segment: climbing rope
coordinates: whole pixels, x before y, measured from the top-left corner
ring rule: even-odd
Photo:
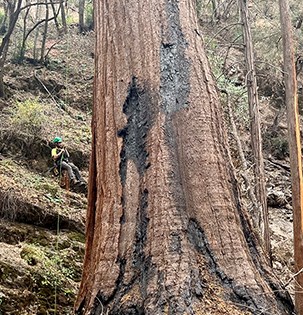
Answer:
[[[61,185],[62,177],[64,177],[66,194],[67,198],[67,207],[71,206],[70,205],[70,201],[69,194],[70,187],[69,185],[70,181],[69,176],[66,176],[66,174],[67,173],[63,174],[62,169],[62,162],[64,157],[63,153],[60,158],[59,175],[59,182]],[[60,230],[60,212],[58,212],[57,219],[56,243],[56,253],[57,257],[59,257],[59,250]],[[55,306],[54,315],[57,315],[57,301],[58,289],[57,282],[56,280],[55,287]],[[66,66],[65,71],[65,81],[66,91],[68,91],[68,70]],[[67,35],[68,37],[66,43],[66,48],[68,51],[70,45],[69,40],[69,35]],[[51,96],[53,101],[62,108],[62,106],[58,104],[58,103],[51,94]],[[65,93],[65,104],[67,100],[67,93]],[[59,263],[59,259],[58,258],[58,263]],[[56,266],[59,267],[61,266]]]
[[[56,236],[56,243],[55,247],[56,255],[57,259],[59,256],[59,248],[60,230],[60,211],[58,211],[57,216]],[[54,314],[56,315],[57,313],[57,293],[58,285],[57,287],[58,279],[58,274],[55,281],[55,299],[54,304],[55,302],[54,309]],[[61,154],[60,160],[59,171],[59,184],[61,184],[62,172],[62,163],[64,154]],[[59,259],[56,261],[59,262]],[[57,267],[59,267],[58,265]]]

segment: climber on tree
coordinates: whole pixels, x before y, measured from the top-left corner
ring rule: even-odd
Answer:
[[[70,154],[69,153],[66,148],[62,142],[62,140],[60,137],[56,137],[52,140],[56,147],[52,149],[51,154],[52,158],[56,165],[60,173],[63,169],[67,170],[70,180],[73,185],[80,184],[85,184],[85,182],[81,175],[77,166],[70,162],[69,161]]]

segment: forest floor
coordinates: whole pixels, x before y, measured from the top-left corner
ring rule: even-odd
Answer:
[[[87,203],[86,194],[61,189],[57,178],[49,171],[52,166],[50,155],[51,146],[50,141],[57,135],[62,136],[69,149],[73,161],[87,180],[90,148],[90,123],[91,117],[94,61],[92,55],[94,38],[92,34],[78,35],[71,32],[50,50],[48,67],[41,67],[26,63],[22,65],[7,63],[5,80],[8,98],[0,101],[0,277],[0,314],[19,314],[23,315],[42,314],[72,314],[73,305],[81,276],[82,261],[84,253],[84,240],[85,214]],[[273,254],[273,266],[278,277],[285,283],[290,279],[293,269],[292,236],[292,217],[289,162],[286,154],[280,155],[284,145],[282,140],[275,147],[267,146],[265,152],[265,161],[270,219],[271,239]],[[276,110],[266,101],[260,104],[264,110],[262,116],[264,135],[266,126],[270,126]],[[20,111],[20,105],[30,100],[31,106],[26,106],[34,112],[41,108],[35,103],[42,104],[42,110],[36,119],[31,121],[28,111]],[[247,144],[247,136],[248,132],[244,130],[241,135],[243,142]],[[250,156],[248,144],[245,145],[246,156]],[[53,44],[51,40],[48,44],[51,48]]]

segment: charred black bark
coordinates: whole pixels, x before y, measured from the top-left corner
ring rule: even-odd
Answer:
[[[123,112],[127,118],[127,122],[125,127],[117,132],[117,136],[123,138],[123,143],[120,155],[120,164],[119,171],[122,188],[122,201],[123,212],[120,219],[121,227],[125,222],[125,203],[124,198],[128,167],[128,162],[131,161],[135,164],[139,177],[139,205],[137,210],[135,239],[133,244],[132,265],[135,271],[133,277],[128,284],[125,282],[124,277],[126,262],[126,258],[122,257],[118,257],[117,263],[120,267],[120,272],[116,282],[115,289],[111,296],[106,296],[100,291],[95,301],[92,314],[101,314],[104,310],[108,310],[109,314],[125,314],[144,314],[143,309],[143,301],[146,294],[147,281],[146,276],[150,267],[150,261],[148,257],[145,257],[144,250],[149,219],[147,215],[148,201],[148,189],[144,187],[143,180],[146,169],[150,167],[148,160],[149,153],[146,147],[146,139],[153,122],[153,108],[152,110],[153,99],[149,90],[138,85],[137,80],[134,76],[129,88],[127,97],[123,106]],[[130,290],[135,283],[139,284],[142,298],[142,304],[140,307],[140,301],[134,301],[134,305],[129,304],[123,307],[121,301],[122,297]],[[108,307],[113,302],[109,309]]]
[[[137,79],[133,77],[126,100],[123,106],[123,112],[127,118],[127,124],[123,129],[118,131],[118,136],[123,138],[123,146],[120,155],[121,162],[120,163],[120,175],[122,186],[125,185],[127,170],[127,161],[132,160],[135,164],[139,175],[142,177],[148,165],[147,160],[149,155],[146,148],[146,138],[152,124],[153,119],[152,107],[153,100],[149,92],[141,88],[137,84]]]
[[[187,106],[190,89],[189,79],[190,63],[185,56],[185,50],[188,45],[181,30],[178,5],[172,1],[167,1],[166,6],[166,12],[168,19],[168,24],[166,30],[162,29],[162,44],[160,48],[160,65],[161,69],[160,80],[160,92],[162,107],[163,111],[168,114],[175,112]]]

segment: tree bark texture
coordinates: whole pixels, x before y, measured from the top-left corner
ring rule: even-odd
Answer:
[[[77,314],[234,314],[257,314],[263,311],[270,315],[291,314],[292,304],[286,292],[282,290],[266,262],[244,211],[241,207],[226,144],[226,137],[217,93],[205,54],[197,20],[194,1],[186,0],[175,1],[167,0],[99,0],[95,2],[96,56],[95,85],[94,92],[93,137],[89,185],[86,251],[81,285],[75,308]]]
[[[303,187],[302,172],[301,149],[300,128],[298,104],[297,91],[297,83],[295,65],[294,50],[292,30],[292,26],[290,18],[290,14],[289,5],[287,0],[280,0],[280,15],[282,32],[284,64],[285,98],[287,113],[288,135],[289,141],[290,163],[291,171],[292,193],[293,219],[294,231],[294,249],[295,271],[297,274],[303,267]],[[301,271],[296,278],[296,283],[295,300],[296,310],[298,315],[303,315],[303,274]]]
[[[252,216],[256,217],[256,227],[260,229],[261,235],[263,239],[263,243],[270,258],[271,256],[271,252],[270,239],[266,190],[265,183],[264,165],[262,149],[262,141],[260,121],[259,106],[256,75],[255,71],[253,47],[252,38],[248,16],[248,11],[247,0],[239,0],[239,4],[243,26],[243,32],[245,51],[246,77],[248,96],[250,123],[251,144],[253,157],[255,184],[255,192],[259,208],[254,210],[257,212]]]

